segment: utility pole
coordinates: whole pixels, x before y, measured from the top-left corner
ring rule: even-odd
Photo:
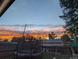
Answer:
[[[25,40],[25,33],[27,24],[25,24],[23,33],[23,37],[24,39],[22,40]]]
[[[25,34],[26,26],[28,25],[25,24],[23,33],[21,38],[18,39],[21,41],[17,42],[17,50],[16,59],[18,58],[19,49],[21,52],[23,50],[22,47],[23,49],[23,44],[25,40]],[[20,49],[21,47],[21,51]]]

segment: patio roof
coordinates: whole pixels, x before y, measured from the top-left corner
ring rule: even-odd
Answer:
[[[15,0],[0,0],[0,18],[4,13],[11,5]]]

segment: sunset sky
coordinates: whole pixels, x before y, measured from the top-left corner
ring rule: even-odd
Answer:
[[[44,26],[44,24],[59,25],[65,25],[65,23],[61,18],[60,20],[59,16],[62,15],[62,10],[59,4],[59,0],[15,0],[15,1],[10,7],[4,14],[0,19],[0,25],[14,25],[19,24],[17,25],[31,24],[43,24]]]
[[[25,33],[24,34],[28,34],[27,33],[32,36],[39,38],[41,36],[43,38],[49,39],[47,38],[49,37],[48,34],[52,32],[53,32],[57,35],[59,35],[56,37],[61,37],[61,34],[62,36],[65,30],[66,32],[66,29],[61,26],[55,27],[49,26],[39,27],[41,26],[35,27],[37,26],[33,26],[29,27],[26,27]],[[0,25],[0,39],[4,40],[7,39],[10,41],[11,41],[13,37],[21,37],[22,36],[24,31],[24,26],[12,26],[14,25],[6,26],[7,25],[3,26]],[[36,34],[35,35],[35,33],[36,33]],[[28,35],[26,35],[26,36],[27,36]]]
[[[43,26],[45,27],[41,26],[37,26],[39,27],[33,26],[30,27],[29,25],[28,28],[27,26],[25,31],[28,31],[35,32],[33,31],[37,32],[35,31],[44,32],[49,32],[54,31],[52,32],[57,32],[60,31],[58,32],[64,31],[66,31],[64,30],[66,29],[61,26],[56,27],[48,26]],[[16,32],[20,31],[24,31],[24,26],[0,26],[0,30],[4,31],[2,30],[7,31],[5,30],[14,31],[18,31]]]

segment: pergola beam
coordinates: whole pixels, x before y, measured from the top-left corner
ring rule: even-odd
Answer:
[[[1,17],[4,13],[11,5],[15,0],[0,0],[0,15]]]

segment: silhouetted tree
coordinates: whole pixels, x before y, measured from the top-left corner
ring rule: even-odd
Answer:
[[[18,37],[17,39],[17,37],[13,37],[12,40],[12,42],[17,42]]]
[[[5,39],[4,42],[8,42],[8,39]]]
[[[54,32],[50,32],[52,33],[49,33],[49,39],[54,39],[56,36]]]
[[[25,41],[25,37],[13,37],[12,42],[16,42],[20,43]]]
[[[76,35],[78,35],[77,31],[78,33],[78,0],[58,0],[60,1],[60,5],[63,10],[63,15],[59,17],[63,18],[64,21],[65,19],[66,25],[67,30],[71,32]]]
[[[65,34],[60,38],[64,41],[70,41],[70,39],[68,35],[66,34]]]

